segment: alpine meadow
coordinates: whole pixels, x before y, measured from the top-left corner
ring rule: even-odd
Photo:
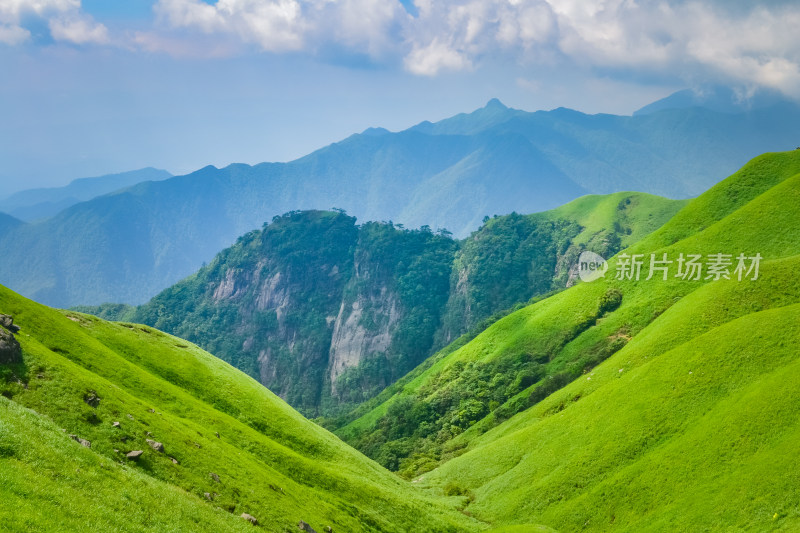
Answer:
[[[484,0],[145,0],[0,2],[0,410],[0,532],[201,533],[260,531],[275,533],[557,533],[800,532],[800,35],[800,7],[791,2]]]

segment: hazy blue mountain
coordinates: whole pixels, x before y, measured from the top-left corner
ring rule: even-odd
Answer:
[[[583,194],[635,190],[675,198],[697,195],[759,153],[793,149],[800,138],[800,106],[786,100],[733,113],[693,106],[627,116],[590,115],[567,109],[531,113],[507,108],[494,99],[483,108],[434,123],[423,123],[398,133],[374,127],[288,163],[236,164],[220,169],[209,166],[188,175],[139,185],[72,206],[48,220],[17,228],[12,238],[0,235],[0,282],[33,299],[58,306],[114,302],[138,304],[193,272],[236,239],[276,215],[293,210],[342,208],[362,221],[389,220],[410,227],[448,228],[458,238],[477,228],[485,215],[541,211],[554,208]]]
[[[75,204],[145,181],[157,181],[169,178],[173,175],[167,171],[150,167],[142,169],[97,177],[75,179],[66,186],[60,187],[28,189],[18,192],[0,200],[0,209],[22,220],[29,221],[50,217]]]
[[[0,235],[3,235],[8,232],[15,229],[24,224],[24,222],[12,216],[5,213],[0,213]]]
[[[773,106],[784,102],[785,98],[777,91],[762,89],[750,95],[745,94],[724,86],[711,86],[693,90],[689,89],[679,91],[667,97],[647,105],[634,112],[634,116],[648,114],[669,109],[683,109],[695,107],[700,107],[724,113],[738,113]]]

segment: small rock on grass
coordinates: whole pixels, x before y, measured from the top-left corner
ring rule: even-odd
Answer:
[[[157,452],[159,452],[163,453],[164,451],[164,447],[162,443],[150,439],[146,439],[146,441],[151,448]]]
[[[125,455],[128,459],[137,460],[143,455],[143,451],[141,450],[134,450]]]
[[[252,524],[254,525],[258,525],[258,523],[257,519],[253,516],[247,513],[242,513],[241,518],[242,518],[248,521]]]
[[[91,448],[91,442],[87,440],[77,437],[79,436],[73,435],[69,435],[69,437],[84,446],[88,448]]]
[[[302,520],[300,520],[298,524],[298,529],[299,529],[308,533],[317,533],[310,525]]]

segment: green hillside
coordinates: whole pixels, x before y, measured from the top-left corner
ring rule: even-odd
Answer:
[[[512,214],[490,218],[468,238],[457,242],[445,232],[434,232],[427,228],[409,230],[389,222],[356,224],[356,219],[338,211],[294,211],[275,218],[260,230],[249,232],[218,254],[211,263],[136,309],[119,304],[76,308],[105,318],[143,323],[195,343],[252,376],[306,416],[328,416],[327,427],[343,426],[343,416],[399,379],[440,348],[468,330],[479,329],[502,313],[573,283],[570,267],[586,247],[608,256],[659,227],[686,203],[645,194],[624,192],[605,196],[585,196],[559,209],[531,215]]]
[[[16,335],[23,349],[23,363],[0,366],[0,523],[4,531],[235,531],[253,527],[239,516],[247,512],[267,531],[296,531],[300,519],[322,532],[328,525],[335,531],[465,531],[481,529],[481,524],[456,511],[452,501],[431,498],[359,454],[322,428],[312,424],[255,381],[216,358],[185,341],[142,325],[106,322],[93,316],[52,310],[0,287],[0,312],[12,315],[22,330]],[[138,460],[128,459],[125,454],[140,450],[144,452]],[[150,445],[146,439],[163,443],[163,452]],[[90,442],[90,448],[80,445],[78,438]]]
[[[545,524],[557,530],[695,530],[797,528],[797,461],[787,447],[800,430],[796,384],[800,288],[794,273],[800,264],[800,151],[761,156],[692,202],[661,228],[624,251],[676,258],[681,254],[762,254],[763,259],[758,280],[688,281],[672,277],[635,281],[614,280],[618,258],[612,259],[606,279],[579,285],[507,316],[458,349],[443,351],[393,390],[394,394],[338,433],[363,451],[409,477],[421,476],[421,482],[450,494],[461,494],[470,513],[494,524]]]

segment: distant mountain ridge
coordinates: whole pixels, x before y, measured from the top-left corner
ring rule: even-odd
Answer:
[[[732,114],[766,108],[786,103],[786,98],[778,91],[765,89],[749,94],[723,86],[711,86],[694,89],[685,89],[672,94],[662,99],[647,105],[634,112],[632,116],[639,116],[666,110],[684,109],[695,107],[703,108],[718,112]]]
[[[143,169],[94,177],[75,179],[65,186],[59,187],[29,189],[20,191],[0,200],[0,210],[21,220],[28,221],[50,217],[67,208],[78,203],[127,187],[146,181],[160,181],[173,176],[169,171],[148,167]]]
[[[795,148],[800,137],[800,106],[788,101],[731,114],[698,107],[670,109],[635,116],[589,115],[566,109],[531,113],[507,108],[495,99],[483,108],[434,123],[423,123],[397,133],[374,129],[352,136],[289,163],[235,164],[222,169],[206,167],[188,175],[137,185],[127,190],[78,204],[41,223],[23,226],[0,237],[0,250],[7,259],[0,266],[0,282],[36,300],[61,307],[108,302],[141,303],[196,270],[235,239],[279,214],[294,210],[342,208],[360,220],[389,220],[411,227],[447,228],[460,238],[477,228],[484,216],[516,211],[526,213],[549,210],[585,194],[635,190],[675,198],[694,197],[759,153]]]

